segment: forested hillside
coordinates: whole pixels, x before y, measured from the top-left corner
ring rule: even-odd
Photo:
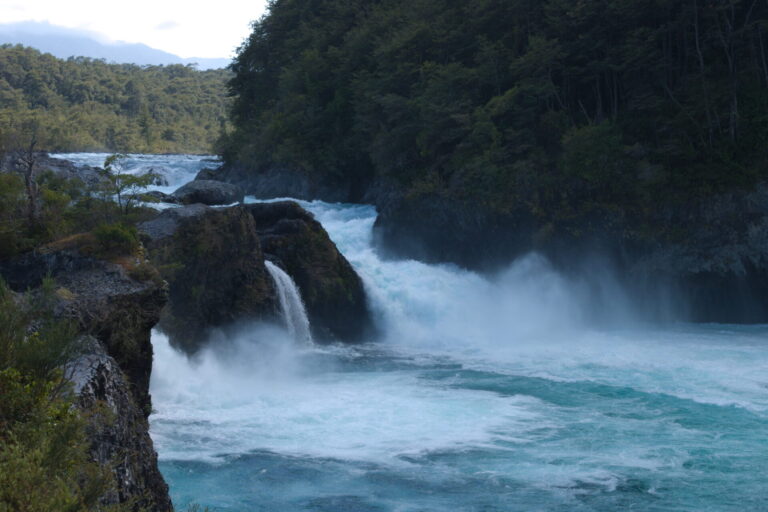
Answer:
[[[642,215],[645,210],[657,208],[660,200],[699,197],[728,188],[749,186],[768,174],[768,2],[752,0],[477,0],[470,2],[443,0],[275,0],[234,61],[234,133],[228,142],[225,160],[256,172],[275,167],[296,169],[322,179],[353,184],[352,190],[364,191],[374,177],[393,178],[412,196],[430,194],[466,201],[498,213],[521,207],[547,220],[573,220],[588,211]]]
[[[225,84],[231,73],[225,70],[198,71],[190,66],[139,66],[128,64],[109,64],[103,61],[80,57],[64,60],[21,46],[1,45],[0,50],[0,145],[7,148],[16,145],[27,145],[34,131],[40,149],[55,151],[184,152],[201,153],[211,152],[214,143],[224,129],[227,107]]]

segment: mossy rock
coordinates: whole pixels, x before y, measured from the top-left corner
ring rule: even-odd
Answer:
[[[263,262],[264,260],[253,218],[243,207],[216,209],[200,205],[167,210],[151,221],[141,224],[139,229],[150,254],[151,261],[158,267],[170,286],[169,302],[160,325],[168,334],[173,344],[189,352],[197,351],[205,342],[213,329],[222,328],[244,319],[274,319],[276,312],[276,302],[272,284]]]
[[[292,277],[299,289],[306,306],[315,338],[321,341],[361,342],[372,333],[372,321],[362,281],[351,265],[339,251],[322,226],[311,214],[292,201],[251,204],[246,207],[255,220],[265,257],[279,265]]]

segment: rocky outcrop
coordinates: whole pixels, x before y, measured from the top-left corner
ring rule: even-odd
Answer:
[[[206,179],[213,179],[238,185],[248,194],[260,198],[271,198],[288,197],[307,200],[320,199],[331,202],[353,202],[362,200],[363,196],[369,185],[367,177],[361,174],[357,182],[335,181],[329,177],[318,179],[311,174],[297,168],[276,166],[263,169],[255,169],[239,164],[224,165],[212,173],[206,175]]]
[[[69,180],[81,180],[86,186],[93,187],[99,185],[104,179],[98,168],[89,166],[79,166],[67,160],[52,157],[44,152],[34,152],[31,158],[33,162],[35,175],[40,176],[47,172],[51,173],[61,178]],[[20,151],[14,151],[0,156],[0,172],[9,172],[23,174],[27,167],[27,163],[30,159],[28,154]]]
[[[84,353],[68,366],[67,374],[74,385],[77,406],[84,414],[87,423],[86,430],[91,446],[90,452],[94,461],[111,470],[112,481],[108,491],[100,500],[104,506],[132,502],[134,508],[140,510],[169,511],[173,509],[168,493],[168,487],[158,469],[157,458],[149,433],[147,419],[136,403],[131,392],[131,387],[114,358],[108,355],[99,341],[92,337],[85,337],[84,341]]]
[[[280,266],[295,280],[305,303],[315,338],[320,341],[360,342],[371,330],[371,318],[361,280],[312,215],[292,201],[214,209],[201,204],[167,210],[139,227],[152,260],[162,271],[170,285],[170,301],[159,326],[168,333],[173,344],[189,352],[197,351],[215,332],[242,320],[278,321],[279,305],[273,283],[264,264],[265,257]]]
[[[134,200],[141,201],[156,202],[172,204],[180,204],[180,200],[172,195],[168,194],[158,191],[148,191],[143,193],[133,196]]]
[[[300,290],[310,321],[315,339],[329,341],[359,342],[372,333],[371,317],[361,279],[332,242],[324,229],[311,214],[292,201],[253,204],[245,206],[254,219],[265,257],[282,267],[293,279]]]
[[[248,210],[241,206],[222,209],[209,208],[203,204],[165,210],[156,218],[140,225],[139,229],[153,261],[170,285],[169,303],[160,325],[175,346],[194,353],[205,342],[214,329],[226,327],[241,319],[274,319],[277,312],[277,305],[272,282],[264,266],[262,250],[254,221]]]
[[[464,202],[457,201],[437,195],[423,195],[416,197],[391,196],[379,205],[379,213],[374,228],[374,238],[378,248],[384,256],[399,258],[405,257],[432,263],[450,262],[474,270],[493,270],[511,261],[519,255],[534,248],[536,227],[532,216],[522,213],[515,215],[498,215]]]
[[[196,174],[195,180],[217,180],[217,170],[214,168],[203,168]]]
[[[135,262],[124,260],[122,265],[83,255],[76,248],[58,249],[43,247],[37,251],[0,264],[0,272],[14,291],[23,291],[37,288],[46,276],[50,276],[56,284],[61,301],[59,305],[59,314],[75,319],[83,332],[91,333],[103,343],[109,355],[115,359],[127,376],[136,402],[148,416],[151,409],[149,386],[153,355],[150,334],[151,329],[158,321],[167,297],[167,291],[162,281],[137,279],[130,275]]]
[[[590,259],[600,258],[614,268],[631,296],[646,302],[662,287],[674,296],[677,318],[694,321],[750,323],[768,321],[768,185],[762,184],[749,191],[734,192],[652,208],[642,217],[621,212],[597,210],[568,219],[551,220],[551,216],[535,215],[525,208],[494,212],[482,206],[437,195],[410,196],[391,194],[381,202],[374,233],[380,250],[393,257],[408,257],[435,262],[451,262],[473,269],[492,270],[527,252],[536,251],[544,254],[562,271],[583,275]]]
[[[148,430],[147,418],[151,410],[149,383],[152,366],[151,328],[158,322],[167,294],[164,284],[153,272],[146,272],[140,259],[127,256],[111,262],[84,255],[78,248],[82,237],[74,237],[39,249],[34,252],[0,264],[0,273],[14,291],[36,290],[47,276],[53,279],[57,301],[55,314],[75,321],[88,341],[78,359],[69,365],[68,372],[78,394],[77,404],[85,412],[92,455],[96,461],[109,467],[113,477],[111,488],[102,499],[104,504],[133,503],[135,509],[170,511],[172,507],[167,487],[157,467],[157,458]]]
[[[195,204],[197,203],[209,205],[225,205],[243,201],[244,197],[243,190],[238,186],[219,181],[205,180],[196,180],[182,186],[171,195],[181,204]]]
[[[641,277],[658,276],[674,281],[679,289],[684,290],[690,319],[695,321],[751,323],[768,321],[768,184],[762,183],[749,192],[732,192],[720,194],[705,200],[692,201],[658,211],[656,222],[667,236],[661,240],[641,240],[635,243],[635,253],[628,261],[627,267],[633,274]]]

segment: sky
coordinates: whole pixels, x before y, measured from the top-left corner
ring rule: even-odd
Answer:
[[[267,0],[217,0],[204,2],[191,0],[132,0],[128,2],[112,0],[0,0],[0,23],[12,23],[24,21],[44,21],[54,25],[83,30],[98,34],[105,41],[122,41],[132,43],[143,43],[151,47],[166,51],[184,58],[233,58],[236,49],[250,33],[250,23],[263,15]]]

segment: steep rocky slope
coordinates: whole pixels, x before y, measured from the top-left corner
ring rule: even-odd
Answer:
[[[57,302],[55,312],[58,316],[74,320],[88,341],[82,354],[69,367],[78,397],[77,404],[85,414],[93,459],[110,468],[112,477],[107,494],[102,497],[103,504],[132,503],[136,510],[143,509],[163,512],[173,510],[166,484],[157,467],[157,457],[149,433],[148,416],[151,410],[149,383],[152,367],[151,329],[158,321],[168,293],[164,283],[148,274],[146,279],[140,278],[135,266],[142,262],[131,258],[121,259],[120,264],[84,255],[78,249],[76,240],[45,247],[16,259],[0,263],[0,273],[14,291],[33,291],[41,285],[43,278],[50,277],[55,281]]]

